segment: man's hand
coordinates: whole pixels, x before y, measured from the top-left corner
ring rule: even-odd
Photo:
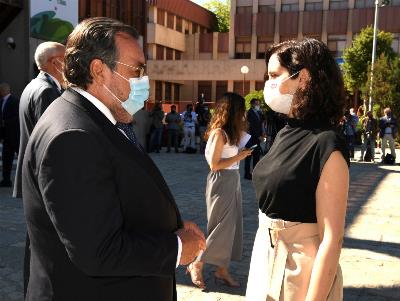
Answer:
[[[206,244],[204,235],[197,225],[191,222],[184,222],[184,228],[179,230],[175,232],[181,240],[182,244],[182,251],[180,261],[180,265],[186,265],[190,263],[199,255],[200,251],[205,250]]]

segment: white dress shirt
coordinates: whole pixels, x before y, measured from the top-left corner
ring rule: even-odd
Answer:
[[[102,102],[92,95],[86,91],[80,88],[76,87],[70,87],[74,90],[83,96],[89,101],[100,111],[107,117],[113,125],[116,125],[117,121],[116,120],[113,116],[111,112]],[[178,243],[178,250],[176,267],[180,266],[179,265],[180,260],[182,251],[182,244],[181,240],[177,235]],[[121,130],[119,131],[122,133],[128,140],[128,138],[125,133]]]

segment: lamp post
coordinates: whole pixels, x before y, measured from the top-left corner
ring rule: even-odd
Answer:
[[[373,42],[372,54],[371,67],[371,72],[369,92],[369,111],[371,111],[372,113],[373,107],[373,100],[372,96],[373,84],[373,76],[374,66],[376,55],[377,34],[377,30],[379,13],[378,11],[379,7],[382,7],[389,4],[391,2],[388,0],[375,0],[375,8],[374,21]]]
[[[243,75],[243,79],[242,90],[243,97],[245,96],[244,93],[245,77],[245,75],[249,72],[249,68],[248,67],[244,65],[244,66],[241,67],[241,70],[240,70]]]

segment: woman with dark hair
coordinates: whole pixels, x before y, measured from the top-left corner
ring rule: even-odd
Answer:
[[[257,165],[253,174],[253,181],[259,206],[259,225],[254,244],[247,287],[246,300],[252,301],[265,300],[305,301],[318,300],[342,300],[342,277],[339,263],[339,259],[343,237],[349,183],[348,154],[338,126],[344,110],[344,93],[343,82],[340,70],[326,45],[314,39],[306,39],[302,41],[286,41],[271,47],[266,53],[267,73],[264,94],[265,101],[274,111],[288,115],[288,123],[278,134],[272,147],[268,153]]]
[[[239,150],[240,145],[244,145],[243,138],[246,134],[245,101],[243,97],[235,93],[226,93],[218,103],[205,136],[207,143],[205,151],[205,157],[211,169],[207,177],[206,194],[207,216],[208,220],[207,229],[208,233],[206,250],[188,267],[193,283],[200,288],[205,288],[202,272],[204,263],[212,264],[218,267],[215,273],[215,280],[220,279],[230,286],[237,288],[240,284],[229,274],[228,267],[231,260],[240,260],[242,252],[242,200],[239,171],[239,162],[251,154],[251,150],[245,149]]]

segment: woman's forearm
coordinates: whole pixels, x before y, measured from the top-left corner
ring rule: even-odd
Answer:
[[[309,286],[307,294],[305,301],[326,301],[328,295],[331,288],[337,271],[340,254],[341,251],[342,239],[338,239],[335,241],[322,241],[319,247],[314,263],[313,267]]]
[[[238,155],[235,155],[235,156],[228,158],[222,158],[217,162],[211,165],[210,167],[212,171],[216,171],[219,170],[224,169],[231,166],[237,162],[241,160],[240,159]]]

